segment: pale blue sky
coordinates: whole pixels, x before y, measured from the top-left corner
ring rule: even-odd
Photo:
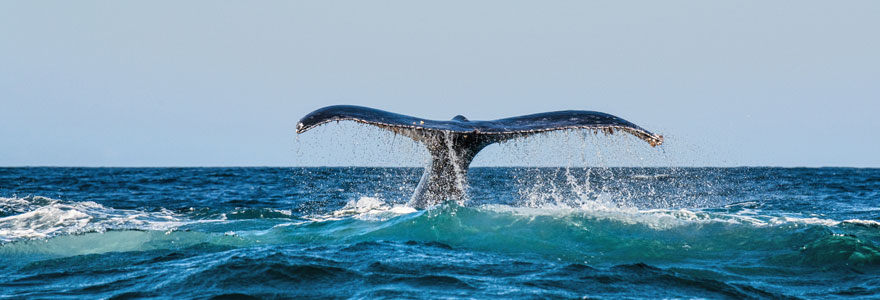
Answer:
[[[558,136],[534,139],[515,145],[492,146],[483,156],[500,157],[500,164],[531,164],[536,160],[509,155],[510,148],[541,156],[555,157],[572,152],[609,157],[632,150],[648,165],[702,165],[837,166],[880,167],[880,120],[880,1],[248,1],[4,1],[0,3],[0,166],[46,165],[59,166],[393,165],[411,165],[420,152],[398,139],[392,147],[382,135],[360,126],[332,125],[296,138],[295,123],[309,111],[331,104],[363,105],[431,119],[448,119],[460,113],[473,119],[491,119],[562,109],[597,110],[615,114],[668,137],[661,151],[642,144],[608,140],[622,149],[582,150]],[[490,159],[478,157],[474,164],[494,164]]]

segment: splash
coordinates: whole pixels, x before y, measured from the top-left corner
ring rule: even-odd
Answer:
[[[331,220],[340,220],[346,217],[349,217],[361,220],[382,221],[401,215],[417,212],[414,208],[402,205],[390,205],[378,198],[374,197],[363,196],[358,199],[349,201],[344,207],[338,210],[334,211],[328,215],[309,216],[308,219],[321,222]]]

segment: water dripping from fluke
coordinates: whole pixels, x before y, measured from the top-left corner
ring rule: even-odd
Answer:
[[[336,105],[318,109],[304,116],[297,124],[297,133],[301,134],[317,126],[330,122],[348,120],[375,126],[410,138],[425,145],[430,154],[431,162],[426,166],[420,181],[408,204],[412,208],[423,209],[448,201],[463,203],[467,196],[467,171],[476,154],[490,144],[526,137],[539,133],[561,130],[581,129],[588,132],[612,134],[616,131],[622,131],[633,135],[654,146],[663,144],[663,137],[652,133],[624,119],[602,112],[573,110],[548,112],[514,117],[490,121],[472,121],[460,115],[448,121],[429,120],[360,106]]]

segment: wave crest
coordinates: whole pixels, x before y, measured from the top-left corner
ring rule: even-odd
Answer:
[[[65,201],[43,197],[7,198],[0,197],[0,210],[5,214],[0,219],[0,242],[10,242],[19,240],[45,238],[62,235],[78,234],[88,232],[103,232],[107,230],[126,229],[149,230],[169,230],[181,225],[182,221],[173,213],[164,209],[157,212],[149,212],[138,210],[129,210],[108,208],[92,201],[76,202]]]

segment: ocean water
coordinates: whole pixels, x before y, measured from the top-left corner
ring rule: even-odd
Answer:
[[[880,299],[880,169],[688,168],[471,168],[469,199],[418,212],[405,206],[422,172],[417,168],[0,168],[0,298],[19,299],[150,299],[364,298],[603,299],[638,298],[784,299]]]

